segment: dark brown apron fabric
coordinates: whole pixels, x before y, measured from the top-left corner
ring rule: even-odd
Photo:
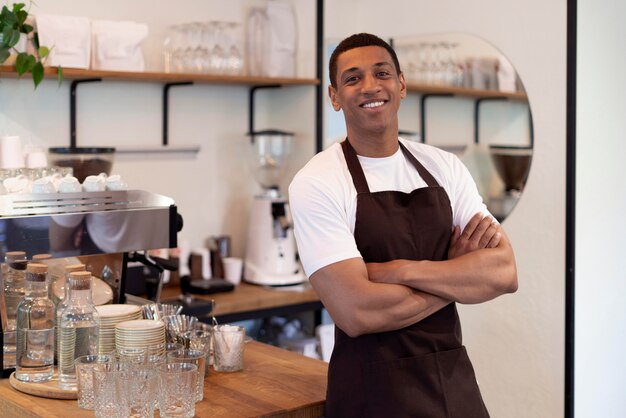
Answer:
[[[326,412],[328,418],[370,417],[465,418],[484,418],[489,416],[482,400],[473,369],[462,342],[460,323],[455,303],[450,304],[416,324],[398,330],[367,335],[351,338],[336,326],[334,351],[330,360]],[[342,142],[343,152],[357,192],[356,224],[354,233],[357,246],[365,262],[384,262],[396,259],[425,260],[443,260],[447,258],[452,222],[452,210],[447,194],[434,178],[400,142],[402,152],[415,168],[428,187],[415,189],[411,192],[387,191],[371,193],[357,156],[349,141]]]

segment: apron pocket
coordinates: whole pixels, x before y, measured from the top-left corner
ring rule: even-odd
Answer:
[[[438,370],[437,352],[417,357],[404,358],[397,360],[371,363],[364,365],[363,371],[365,392],[367,396],[368,416],[373,417],[391,417],[398,418],[407,417],[436,418],[447,417],[444,395]]]
[[[448,409],[450,417],[488,418],[489,415],[482,399],[474,371],[465,347],[437,353],[439,368],[441,375],[442,384],[446,396]]]
[[[378,362],[366,364],[363,369],[364,385],[367,397],[368,415],[372,417],[451,418],[489,418],[480,394],[473,369],[464,347],[456,349],[439,352],[417,357],[405,358],[387,362]]]

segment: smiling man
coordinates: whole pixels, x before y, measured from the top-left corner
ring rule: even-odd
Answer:
[[[455,303],[481,303],[517,289],[517,273],[512,248],[502,228],[489,214],[468,171],[455,156],[428,145],[410,142],[398,137],[398,109],[406,93],[406,85],[396,54],[386,42],[371,34],[356,34],[342,41],[331,56],[329,95],[335,111],[343,110],[348,138],[315,156],[295,177],[289,189],[290,200],[299,252],[306,273],[336,325],[335,345],[329,366],[326,417],[488,417],[469,358],[461,340],[461,328]]]

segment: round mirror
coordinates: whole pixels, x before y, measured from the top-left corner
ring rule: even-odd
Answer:
[[[531,164],[533,149],[533,135],[532,118],[528,101],[522,82],[510,61],[492,45],[478,37],[460,33],[447,33],[396,38],[390,40],[396,50],[407,84],[408,93],[400,108],[399,115],[400,137],[426,143],[456,154],[466,166],[475,180],[478,190],[491,213],[500,221],[506,218],[522,196]],[[326,114],[326,144],[345,138],[345,126],[341,112],[334,112],[329,102]],[[331,54],[337,42],[328,42],[327,57]]]

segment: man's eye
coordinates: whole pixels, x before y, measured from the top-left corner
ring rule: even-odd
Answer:
[[[390,76],[390,73],[387,71],[380,71],[379,73],[378,71],[378,76],[381,77],[386,77]]]
[[[355,82],[359,79],[358,78],[357,76],[352,76],[348,78],[345,81],[346,84]]]

